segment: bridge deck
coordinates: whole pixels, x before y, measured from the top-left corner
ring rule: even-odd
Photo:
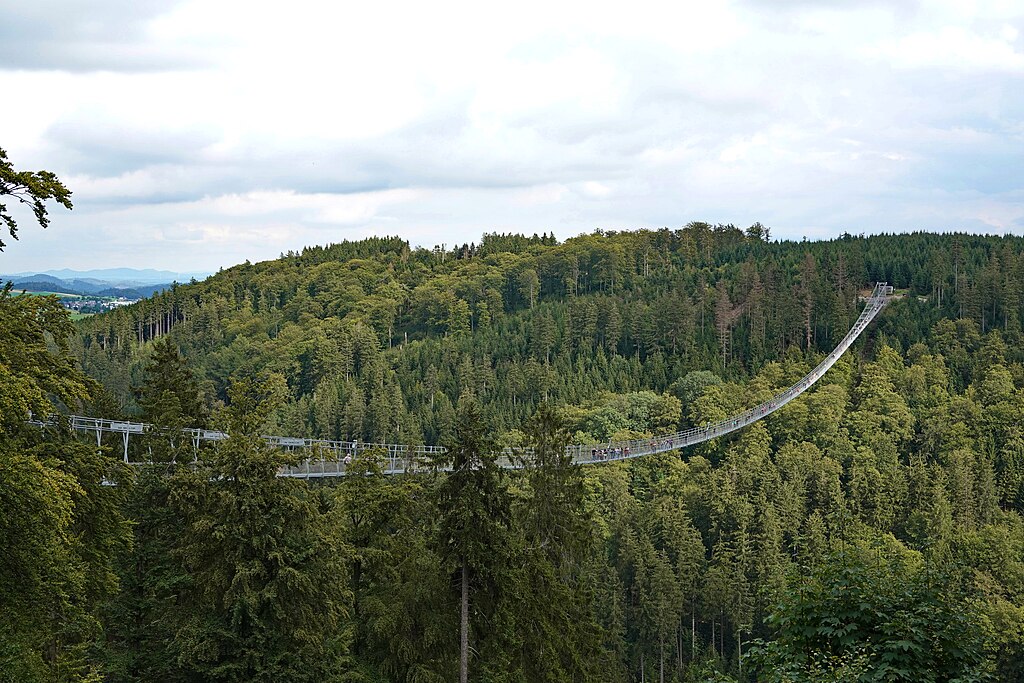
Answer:
[[[878,282],[853,326],[832,352],[798,382],[760,405],[718,422],[656,437],[598,444],[572,445],[566,450],[575,463],[584,464],[634,458],[684,448],[730,434],[766,417],[799,396],[816,383],[848,349],[890,300],[893,288]],[[297,466],[283,468],[278,476],[309,478],[344,476],[347,461],[361,453],[370,451],[381,452],[386,458],[386,471],[391,474],[426,470],[428,461],[446,452],[441,446],[338,441],[293,437],[265,436],[266,443],[288,450],[301,450],[312,455]],[[99,446],[104,434],[119,434],[123,445],[125,462],[128,462],[128,446],[131,435],[141,435],[153,429],[149,424],[72,415],[69,423],[74,430],[95,435]],[[202,442],[214,442],[226,439],[228,435],[220,430],[184,429],[182,433],[183,438],[190,440],[197,449]],[[499,463],[506,468],[516,468],[530,453],[526,450],[499,454]],[[51,424],[52,420],[32,422],[38,425]]]

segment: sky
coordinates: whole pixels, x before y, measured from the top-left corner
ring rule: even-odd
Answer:
[[[926,230],[1024,234],[1024,1],[740,0],[663,3],[541,2],[313,2],[0,0],[0,143],[17,169],[54,171],[73,192],[73,212],[54,205],[46,231],[21,211],[19,238],[0,253],[0,272],[58,268],[151,267],[189,273],[271,258],[289,250],[375,235],[399,235],[415,245],[462,244],[490,231],[549,232],[561,239],[598,229],[677,228],[693,220],[746,226],[760,220],[776,238],[827,239],[841,234]]]

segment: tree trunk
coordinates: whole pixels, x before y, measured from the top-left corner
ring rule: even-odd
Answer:
[[[360,592],[361,574],[361,560],[357,559],[353,562],[352,579],[353,613],[353,622],[358,625],[359,621]],[[352,646],[353,654],[358,656],[360,652],[360,641],[361,639],[358,627],[357,626],[353,639]]]
[[[663,638],[659,640],[659,683],[664,683],[664,647]]]
[[[695,610],[691,612],[691,663],[695,658]]]
[[[677,678],[682,669],[683,655],[682,657],[683,639],[683,626],[682,617],[680,617],[680,621],[677,625],[676,642],[677,674]]]
[[[460,683],[468,683],[468,661],[469,647],[468,643],[469,613],[469,600],[468,565],[464,560],[462,566],[461,589],[461,608],[460,631]]]
[[[738,628],[737,635],[737,650],[738,666],[739,676],[742,681],[742,631]]]

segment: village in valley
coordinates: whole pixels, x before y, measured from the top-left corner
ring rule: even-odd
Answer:
[[[111,310],[136,303],[140,299],[130,299],[123,297],[106,297],[58,294],[63,307],[69,310],[82,315],[89,315]]]

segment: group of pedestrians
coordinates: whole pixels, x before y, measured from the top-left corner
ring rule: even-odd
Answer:
[[[630,456],[630,449],[628,446],[622,447],[609,447],[605,448],[592,448],[591,455],[591,461],[627,458]]]
[[[591,461],[597,461],[616,459],[629,458],[631,454],[631,450],[629,446],[610,446],[602,448],[593,447],[591,450]],[[647,443],[647,452],[651,453],[668,450],[675,448],[675,437],[658,440],[654,438]],[[643,454],[643,448],[640,453]]]

